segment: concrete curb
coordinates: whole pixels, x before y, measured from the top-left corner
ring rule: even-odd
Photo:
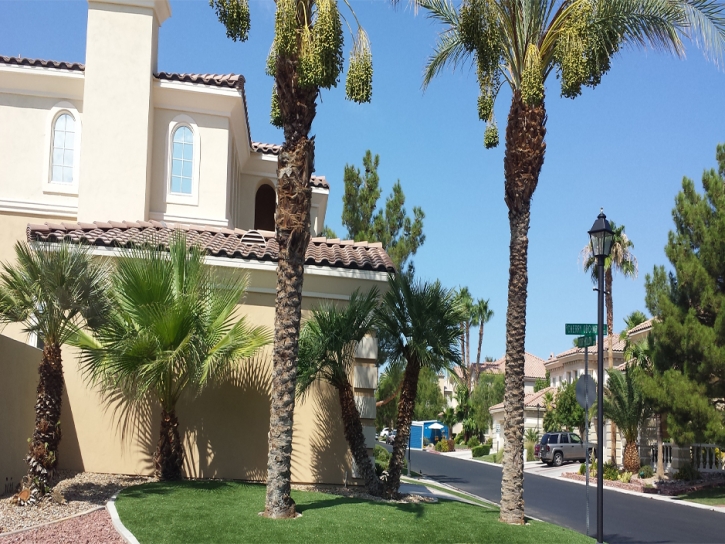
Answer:
[[[646,498],[694,508],[709,510],[721,513],[725,513],[725,508],[720,508],[688,501],[675,499],[669,496],[656,494],[644,493],[613,487],[608,487],[606,485],[604,489],[635,496]],[[581,485],[586,485],[586,483],[582,481],[566,478],[562,476],[551,476],[551,478],[561,480],[559,481],[572,482]],[[596,490],[596,481],[593,486],[590,480],[590,487]]]
[[[8,532],[4,532],[0,533],[0,539],[6,536],[13,535],[42,528],[88,514],[104,508],[104,506],[97,506],[90,509],[68,516],[54,520],[29,527]]]
[[[133,534],[125,527],[121,521],[116,509],[115,504],[118,495],[113,495],[106,505],[106,507],[110,515],[114,527],[127,544],[140,544]]]

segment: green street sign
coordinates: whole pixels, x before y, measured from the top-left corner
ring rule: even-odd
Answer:
[[[586,335],[588,336],[583,336],[576,338],[576,345],[578,348],[582,348],[594,346],[596,343],[596,337],[593,335]]]
[[[565,324],[565,334],[569,335],[584,336],[589,336],[597,334],[597,324]],[[603,334],[606,335],[607,333],[607,326],[605,323],[603,326]]]

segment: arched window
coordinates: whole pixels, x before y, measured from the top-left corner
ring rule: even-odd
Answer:
[[[255,198],[254,230],[260,230],[275,231],[276,194],[274,188],[266,184],[262,184],[258,189]]]
[[[192,195],[193,173],[194,151],[193,133],[191,129],[185,125],[181,125],[173,132],[172,171],[170,183],[170,192],[177,194]]]
[[[51,174],[50,181],[54,183],[74,183],[74,177],[75,135],[75,120],[71,114],[63,112],[56,119],[53,127],[52,148],[52,155]]]

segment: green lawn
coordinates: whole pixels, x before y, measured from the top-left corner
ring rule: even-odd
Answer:
[[[151,483],[128,488],[121,492],[116,504],[121,520],[142,544],[190,542],[199,543],[253,542],[257,544],[271,542],[349,543],[388,542],[451,542],[564,543],[593,542],[582,534],[550,524],[532,521],[525,526],[509,526],[498,522],[498,509],[483,508],[454,501],[423,504],[380,503],[313,492],[292,491],[302,517],[292,520],[269,520],[258,515],[264,504],[265,486],[235,482],[186,482],[177,483]]]
[[[677,499],[713,506],[725,506],[725,487],[719,487],[715,488],[710,488],[697,491],[690,493],[690,494],[678,496]]]

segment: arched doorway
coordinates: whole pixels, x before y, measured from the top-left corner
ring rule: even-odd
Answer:
[[[275,231],[276,194],[274,188],[266,184],[262,184],[258,189],[255,198],[254,230],[260,230]]]

